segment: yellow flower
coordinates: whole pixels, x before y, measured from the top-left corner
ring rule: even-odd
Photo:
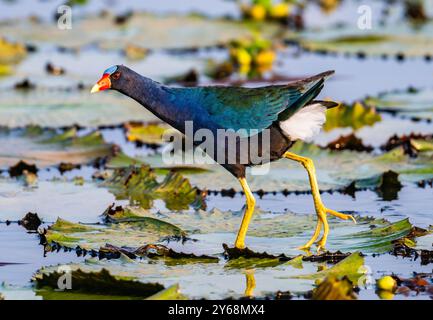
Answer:
[[[239,74],[242,76],[247,76],[250,71],[250,65],[240,65],[239,70]]]
[[[258,54],[255,58],[255,63],[260,66],[268,66],[272,65],[275,59],[275,55],[274,51],[270,50],[265,50],[258,53]]]
[[[244,49],[238,49],[236,55],[236,59],[239,65],[248,66],[251,64],[251,59],[252,61],[251,55]]]
[[[12,72],[12,68],[8,65],[4,64],[0,64],[0,76],[10,75]]]
[[[253,5],[250,9],[250,15],[253,20],[261,21],[265,19],[266,15],[266,10],[264,6],[260,5]]]
[[[387,291],[391,291],[391,292],[396,288],[397,284],[395,280],[395,279],[390,276],[384,276],[377,281],[377,285],[378,289]]]
[[[285,3],[278,3],[271,8],[270,13],[270,14],[272,17],[277,19],[287,17],[290,11],[290,9],[289,4]]]

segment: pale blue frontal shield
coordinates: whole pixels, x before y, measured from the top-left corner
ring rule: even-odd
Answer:
[[[112,74],[116,71],[118,67],[117,66],[113,66],[108,68],[103,72],[103,74],[107,74],[111,75]]]

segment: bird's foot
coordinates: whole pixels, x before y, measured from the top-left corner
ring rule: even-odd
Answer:
[[[312,245],[315,241],[317,245],[317,252],[320,252],[324,250],[329,232],[329,226],[327,220],[327,214],[331,215],[344,220],[352,219],[356,223],[355,218],[351,215],[341,213],[331,209],[326,208],[323,204],[317,204],[316,207],[316,212],[318,219],[314,233],[310,240],[302,246],[297,249],[308,251]],[[322,226],[324,227],[324,231],[322,237],[316,242],[317,238],[319,237]]]
[[[345,220],[352,219],[352,221],[356,224],[357,222],[354,216],[353,215],[345,214],[338,212],[334,210],[330,209],[324,207],[324,208],[326,212],[327,213],[341,219]]]

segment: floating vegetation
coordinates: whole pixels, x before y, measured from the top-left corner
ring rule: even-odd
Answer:
[[[0,37],[0,65],[3,66],[10,64],[18,63],[19,62],[26,57],[27,53],[26,47],[23,45],[19,43],[13,43],[8,41],[4,38]]]
[[[65,291],[58,290],[58,282],[65,274],[63,271],[47,273],[42,269],[32,279],[36,287],[36,294],[44,297],[44,299],[60,299],[64,300],[89,299],[140,299],[147,298],[165,289],[160,283],[145,283],[137,281],[130,277],[112,276],[110,272],[104,269],[98,272],[85,272],[79,269],[71,271],[68,275],[70,276],[70,280],[64,280]],[[66,281],[70,281],[71,288],[67,288],[68,284]]]
[[[354,133],[353,133],[346,136],[341,136],[337,139],[329,143],[328,143],[327,147],[331,150],[348,150],[362,152],[369,152],[373,150],[374,149],[370,146],[365,146],[362,142],[362,140],[356,137]]]
[[[163,139],[164,134],[171,137],[173,133],[177,132],[178,136],[180,133],[165,124],[155,123],[144,124],[140,123],[125,123],[124,128],[126,133],[126,137],[128,141],[135,142],[137,146],[147,145],[153,147],[160,146],[166,143]]]
[[[263,75],[270,72],[276,58],[276,50],[272,46],[272,42],[261,37],[257,36],[253,38],[241,38],[236,40],[232,40],[228,45],[229,57],[226,61],[216,64],[211,61],[208,67],[207,75],[216,80],[226,79],[234,73],[237,73],[241,78],[254,79],[259,79],[263,77]]]
[[[28,127],[22,130],[16,130],[8,132],[0,133],[0,140],[4,146],[0,152],[0,167],[5,167],[10,166],[9,173],[12,177],[20,175],[25,171],[37,174],[38,168],[57,165],[66,162],[75,165],[92,163],[99,158],[106,157],[113,154],[113,145],[105,143],[99,131],[94,131],[82,136],[78,136],[76,128],[72,128],[60,133],[53,130],[44,130],[39,127]]]
[[[19,86],[26,90],[6,91],[2,91],[2,104],[0,110],[0,125],[10,128],[33,126],[55,128],[70,127],[77,124],[84,127],[92,127],[114,125],[131,121],[155,121],[155,117],[131,100],[127,99],[115,94],[104,94],[95,99],[95,95],[90,95],[88,91],[73,89],[66,90],[56,89],[48,90],[40,88],[33,90],[27,90],[33,86],[30,82],[21,82]]]
[[[149,166],[142,165],[141,167],[132,167],[115,169],[111,176],[102,183],[101,186],[107,187],[115,194],[117,199],[126,199],[130,200],[131,204],[137,204],[146,209],[151,208],[154,200],[159,199],[163,200],[167,208],[173,210],[177,210],[188,209],[190,205],[201,207],[203,206],[203,195],[199,192],[197,188],[193,187],[187,179],[182,177],[179,173],[171,172],[167,174],[162,182],[158,182],[156,174]]]
[[[312,292],[312,300],[353,300],[357,298],[357,297],[353,289],[353,284],[348,278],[344,277],[340,280],[334,277],[329,277],[322,281]]]
[[[36,231],[38,228],[42,223],[41,219],[40,219],[36,213],[34,213],[28,212],[20,221],[20,225],[22,225],[26,230],[31,231]]]
[[[324,126],[324,131],[329,131],[338,128],[350,127],[356,130],[361,128],[365,126],[371,126],[375,123],[381,121],[382,118],[380,114],[378,114],[374,107],[368,106],[360,102],[355,102],[354,104],[350,105],[341,104],[337,107],[328,110],[326,116],[326,122]]]
[[[433,107],[431,102],[433,95],[433,89],[419,89],[409,88],[409,89],[390,92],[386,92],[375,97],[368,97],[365,101],[365,103],[376,108],[378,111],[391,113],[401,117],[404,117],[416,120],[422,120],[433,121]]]
[[[26,28],[25,23],[21,21],[0,26],[0,34],[12,34],[21,41],[31,41],[36,44],[53,43],[60,47],[75,50],[90,44],[95,44],[104,49],[123,50],[129,43],[140,44],[146,44],[146,49],[172,49],[195,48],[214,46],[241,37],[254,35],[254,28],[242,22],[223,19],[210,19],[203,17],[189,15],[185,16],[177,16],[171,15],[159,16],[143,13],[136,13],[129,16],[126,23],[115,23],[116,17],[109,13],[104,15],[85,17],[74,25],[74,32],[65,37],[63,30],[59,29],[56,24],[39,23],[34,25],[30,28]],[[261,30],[267,38],[276,36],[279,29],[277,25],[262,25]],[[133,30],[133,33],[126,37],[124,36],[126,30]],[[122,18],[116,20],[120,22],[127,19]]]
[[[433,43],[431,32],[432,25],[431,20],[423,20],[420,13],[418,22],[414,19],[410,18],[404,21],[397,22],[395,18],[392,22],[386,23],[382,22],[375,26],[373,31],[362,29],[347,25],[343,27],[338,24],[324,28],[312,30],[306,29],[304,33],[297,38],[300,46],[306,50],[324,54],[331,54],[352,55],[362,59],[368,57],[381,57],[386,58],[393,56],[398,61],[403,61],[413,57],[423,58],[430,62]]]
[[[98,250],[105,247],[108,244],[118,247],[126,246],[127,247],[139,247],[157,242],[165,237],[176,236],[182,236],[186,234],[179,228],[166,222],[151,217],[132,222],[121,222],[108,225],[104,227],[97,227],[81,224],[73,223],[59,218],[56,223],[50,226],[42,236],[46,245],[46,251],[52,251],[52,245],[58,245],[69,248],[76,248],[77,246],[85,250]]]
[[[299,13],[301,4],[296,1],[290,0],[285,0],[278,2],[271,0],[252,0],[248,2],[240,1],[240,10],[244,19],[259,22],[267,21],[270,22],[276,22],[286,26],[292,26],[297,28],[295,29],[302,29],[303,25],[302,15]]]

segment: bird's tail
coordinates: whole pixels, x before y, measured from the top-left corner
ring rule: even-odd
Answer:
[[[314,100],[309,103],[311,104],[319,104],[329,109],[339,106],[339,103],[333,101],[327,100],[328,101],[320,100]]]
[[[313,83],[319,80],[326,80],[335,73],[335,70],[330,70],[323,72],[313,76],[303,79],[297,82],[312,83]]]
[[[299,110],[311,102],[320,92],[323,88],[324,84],[324,81],[334,73],[334,71],[330,70],[302,80],[289,84],[290,87],[294,86],[302,88],[307,88],[304,94],[297,99],[293,104],[279,115],[279,121],[283,121],[288,119]],[[325,106],[328,108],[337,106],[338,104],[334,105],[335,103],[326,102]]]

